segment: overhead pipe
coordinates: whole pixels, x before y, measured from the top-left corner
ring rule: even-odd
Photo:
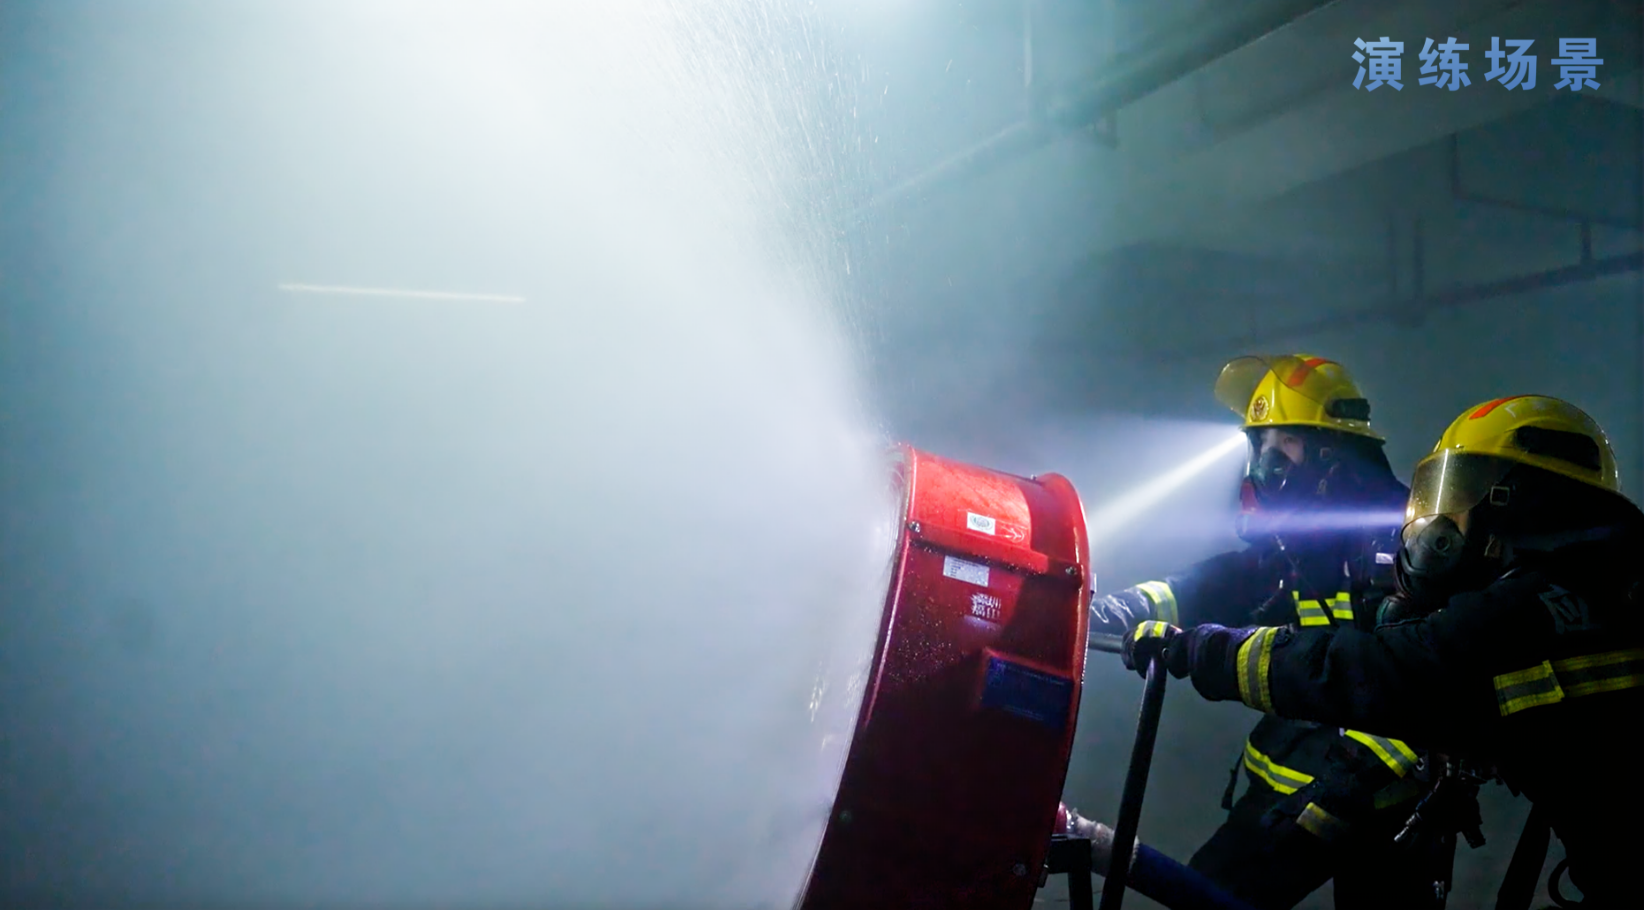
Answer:
[[[1577,284],[1615,275],[1644,270],[1644,250],[1602,258],[1590,258],[1590,248],[1579,264],[1382,303],[1313,320],[1221,340],[1213,344],[1148,355],[1152,359],[1173,360],[1234,348],[1246,348],[1277,340],[1308,336],[1341,329],[1390,321],[1416,324],[1431,311],[1471,304],[1485,300]]]
[[[1613,217],[1556,206],[1543,205],[1484,194],[1466,189],[1462,181],[1460,162],[1460,133],[1452,133],[1447,142],[1448,174],[1451,196],[1454,201],[1498,208],[1578,223],[1583,231],[1584,245],[1590,248],[1590,231],[1593,224],[1633,231],[1644,229],[1644,223],[1638,218]]]
[[[852,220],[859,220],[872,211],[978,174],[1044,146],[1075,131],[1090,127],[1103,117],[1311,13],[1340,0],[1247,0],[1241,3],[1218,3],[1203,25],[1170,36],[1142,53],[1120,55],[1096,82],[1068,98],[1045,104],[1036,112],[979,143],[941,161],[929,169],[878,194],[852,213]]]
[[[1251,345],[1278,339],[1319,333],[1344,327],[1388,321],[1409,325],[1418,324],[1429,311],[1460,306],[1495,298],[1560,287],[1624,273],[1644,270],[1644,250],[1598,259],[1593,256],[1593,224],[1638,231],[1640,221],[1608,217],[1561,207],[1540,205],[1483,194],[1466,189],[1461,178],[1459,134],[1452,134],[1447,141],[1447,168],[1452,201],[1493,207],[1577,223],[1580,231],[1580,258],[1577,264],[1428,294],[1425,288],[1425,249],[1422,219],[1416,218],[1412,225],[1413,237],[1411,286],[1408,297],[1399,294],[1396,222],[1388,222],[1389,296],[1381,303],[1304,323],[1249,334],[1220,344]],[[1197,346],[1165,356],[1190,356],[1201,352]]]

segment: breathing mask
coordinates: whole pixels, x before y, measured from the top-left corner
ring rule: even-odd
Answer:
[[[1486,587],[1500,572],[1502,546],[1493,531],[1495,510],[1508,504],[1512,491],[1502,483],[1513,463],[1489,456],[1442,452],[1420,463],[1415,470],[1396,566],[1399,589],[1406,595],[1436,608],[1454,594]],[[1455,517],[1467,514],[1465,531]]]
[[[1251,432],[1251,458],[1240,492],[1240,513],[1237,526],[1239,536],[1249,542],[1265,540],[1284,531],[1292,514],[1322,499],[1326,491],[1327,480],[1332,462],[1329,449],[1319,447],[1310,440],[1306,442],[1304,459],[1299,465],[1276,445],[1263,449],[1260,434]]]
[[[1455,594],[1484,587],[1499,574],[1500,562],[1490,534],[1474,526],[1473,533],[1464,532],[1450,515],[1441,515],[1419,517],[1406,525],[1396,564],[1396,572],[1399,590],[1419,602],[1436,607]]]

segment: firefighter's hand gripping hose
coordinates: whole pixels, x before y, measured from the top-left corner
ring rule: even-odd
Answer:
[[[1127,634],[1117,638],[1116,648],[1092,638],[1090,648],[1117,651],[1126,667],[1144,676],[1152,658],[1158,656],[1169,673],[1176,678],[1191,678],[1200,695],[1210,700],[1236,700],[1240,698],[1235,664],[1239,648],[1252,633],[1253,629],[1234,629],[1212,624],[1203,624],[1184,630],[1168,623],[1150,620],[1139,623]]]
[[[1145,676],[1147,668],[1156,656],[1162,658],[1166,669],[1177,678],[1185,678],[1191,670],[1185,648],[1171,646],[1184,634],[1181,629],[1166,622],[1150,620],[1138,623],[1124,638],[1120,657],[1126,668]]]

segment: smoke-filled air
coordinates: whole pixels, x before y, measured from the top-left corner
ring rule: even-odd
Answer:
[[[519,905],[788,907],[804,881],[838,782],[882,608],[893,520],[879,429],[861,394],[842,254],[830,247],[848,105],[804,16],[761,3],[584,3],[51,5],[11,15],[5,156],[30,168],[6,176],[8,386],[28,391],[8,404],[4,562],[5,875],[8,891],[65,904]]]
[[[1002,910],[1181,907],[1534,906],[1539,894],[1638,906],[1622,786],[1593,801],[1567,785],[1566,764],[1625,783],[1642,674],[1621,593],[1644,590],[1616,547],[1630,547],[1644,468],[1644,118],[1640,3],[1273,0],[0,0],[0,907],[32,910],[564,908],[568,910]],[[1487,615],[1537,617],[1458,637],[1442,630]]]

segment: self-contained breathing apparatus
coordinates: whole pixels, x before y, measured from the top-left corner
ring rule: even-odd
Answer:
[[[1494,771],[1469,762],[1431,754],[1422,758],[1411,775],[1429,786],[1393,840],[1410,861],[1432,878],[1433,907],[1443,907],[1453,886],[1455,850],[1459,838],[1475,850],[1484,844],[1478,795],[1481,786],[1496,779]],[[1361,628],[1418,617],[1423,612],[1399,595],[1404,578],[1399,566],[1404,554],[1397,531],[1384,538],[1370,538],[1348,566],[1349,582],[1365,609],[1356,625]],[[1246,514],[1259,513],[1274,502],[1273,492],[1302,480],[1312,495],[1324,494],[1331,482],[1345,473],[1340,456],[1326,449],[1319,453],[1310,439],[1307,461],[1316,466],[1306,472],[1272,449],[1254,461],[1245,482]],[[1279,557],[1289,564],[1294,578],[1301,578],[1301,563],[1296,552],[1286,545],[1286,528],[1242,522],[1241,532],[1261,527]],[[1290,600],[1288,591],[1282,591],[1254,617],[1258,623],[1279,623]],[[1222,802],[1224,808],[1231,808],[1241,767],[1235,762]],[[1254,498],[1257,509],[1248,508]],[[1318,595],[1303,591],[1302,597]]]
[[[1602,540],[1616,533],[1622,515],[1636,510],[1614,495],[1619,489],[1613,455],[1596,426],[1577,409],[1553,399],[1523,396],[1489,402],[1456,420],[1430,456],[1417,465],[1396,567],[1397,594],[1385,600],[1377,621],[1387,623],[1421,618],[1459,592],[1481,589],[1508,573],[1516,554],[1552,554],[1569,545]],[[1445,759],[1442,773],[1397,839],[1404,843],[1426,830],[1453,843],[1458,832],[1475,848],[1483,844],[1476,797],[1480,785],[1498,776],[1469,763]],[[1544,811],[1532,808],[1497,896],[1498,910],[1530,907],[1547,851],[1551,827]],[[1566,864],[1561,863],[1550,876],[1547,895],[1560,907],[1579,907],[1559,890]],[[1636,607],[1642,585],[1635,579],[1624,595]],[[1470,425],[1490,416],[1502,426]],[[1525,414],[1512,413],[1521,404]]]

